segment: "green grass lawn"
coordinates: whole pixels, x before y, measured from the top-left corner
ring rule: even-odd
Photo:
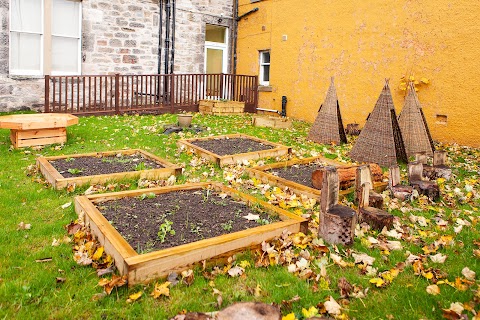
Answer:
[[[480,202],[479,149],[448,145],[438,145],[448,151],[448,158],[455,176],[449,181],[441,181],[442,199],[433,204],[422,198],[403,203],[386,198],[387,207],[398,219],[395,233],[380,234],[376,231],[359,229],[353,247],[323,246],[314,232],[303,246],[295,242],[271,255],[271,264],[267,267],[255,266],[260,258],[257,252],[245,252],[236,256],[230,267],[242,265],[245,270],[242,276],[233,277],[221,270],[212,274],[212,266],[203,271],[199,266],[194,269],[194,281],[189,285],[181,282],[170,288],[170,296],[151,297],[155,283],[115,289],[110,295],[103,296],[96,270],[90,266],[81,266],[75,262],[71,243],[51,244],[66,236],[65,226],[77,218],[72,205],[64,206],[89,187],[79,187],[71,193],[56,191],[43,183],[38,174],[31,174],[36,157],[135,148],[143,149],[186,168],[176,183],[217,180],[270,201],[270,192],[263,195],[259,191],[263,186],[251,181],[243,172],[243,166],[233,166],[223,169],[201,161],[194,155],[178,150],[176,143],[179,138],[236,133],[243,133],[291,146],[293,150],[291,157],[306,157],[321,154],[347,162],[351,143],[343,146],[319,145],[305,140],[310,124],[295,121],[292,129],[276,130],[251,126],[251,116],[204,116],[196,114],[192,123],[205,127],[206,131],[163,135],[163,125],[176,123],[177,115],[92,117],[80,118],[79,124],[68,128],[68,142],[63,146],[55,145],[36,150],[31,148],[11,150],[8,130],[0,130],[0,319],[98,319],[167,319],[186,311],[216,311],[238,301],[261,301],[280,305],[284,319],[305,319],[309,308],[312,316],[316,310],[344,319],[440,319],[444,316],[456,320],[462,313],[471,320],[480,309],[480,230],[478,210]],[[291,207],[291,212],[312,214],[311,231],[318,225],[318,205],[312,207]],[[342,277],[356,290],[350,292],[350,297],[342,297],[338,284]],[[355,263],[354,256],[362,253],[375,258],[374,264]],[[335,315],[331,308],[330,296],[341,306],[340,313]],[[134,302],[127,302],[129,296],[142,291],[142,296]],[[18,227],[21,222],[32,225],[29,230]],[[138,188],[138,181],[128,181],[130,188]],[[297,263],[301,266],[294,273],[291,265]]]

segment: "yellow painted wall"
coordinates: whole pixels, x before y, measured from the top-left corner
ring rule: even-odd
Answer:
[[[260,92],[258,107],[281,110],[281,95],[288,97],[287,116],[313,122],[328,88],[330,76],[334,76],[344,124],[355,122],[363,125],[367,116],[372,110],[384,84],[384,78],[389,78],[397,114],[402,110],[405,92],[399,89],[401,77],[406,74],[412,74],[417,78],[427,77],[431,82],[419,88],[419,97],[434,140],[480,147],[480,2],[468,0],[356,0],[346,1],[324,0],[265,0],[253,3],[249,0],[240,0],[239,16],[257,6],[259,10],[241,19],[238,32],[237,70],[238,74],[258,74],[259,66],[258,50],[271,49],[271,71],[270,80],[271,92]],[[442,115],[448,116],[445,124]]]

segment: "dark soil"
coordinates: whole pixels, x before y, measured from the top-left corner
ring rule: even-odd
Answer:
[[[241,202],[235,201],[229,196],[224,198],[210,190],[194,190],[192,191],[177,191],[157,195],[145,194],[141,197],[112,200],[100,204],[98,208],[106,218],[138,253],[145,253],[151,251],[173,247],[197,241],[256,227],[260,225],[277,221],[279,217],[274,217],[249,207]],[[250,213],[261,216],[259,220],[253,221],[242,218]],[[162,227],[166,227],[170,222],[175,234],[168,232],[159,232]],[[164,235],[164,242],[160,239]]]
[[[230,155],[251,152],[263,150],[273,149],[275,147],[270,145],[259,142],[251,139],[245,138],[233,138],[227,139],[223,138],[221,139],[201,140],[190,142],[193,144],[220,156]]]
[[[311,163],[309,164],[298,164],[287,167],[280,168],[267,171],[266,172],[285,179],[309,187],[314,188],[312,184],[312,172],[322,167],[322,165],[318,163]]]
[[[137,171],[143,170],[164,168],[164,166],[146,158],[142,154],[125,155],[119,154],[115,156],[91,157],[87,157],[69,158],[49,161],[52,166],[65,178],[96,175],[113,173]]]

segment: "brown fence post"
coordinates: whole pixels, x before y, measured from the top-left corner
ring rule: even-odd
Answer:
[[[258,101],[258,76],[255,76],[254,81],[254,108],[253,113],[257,113]]]
[[[114,88],[115,92],[114,91],[115,97],[115,113],[116,115],[120,114],[119,95],[120,97],[119,86],[119,80],[120,74],[118,73],[116,73],[114,78],[115,84]]]
[[[50,75],[45,75],[45,90],[44,105],[44,109],[45,113],[49,113],[50,111],[50,86],[49,88],[50,80]]]
[[[170,95],[171,111],[172,115],[174,113],[175,95],[174,91],[175,89],[174,81],[175,82],[174,74],[170,74]]]

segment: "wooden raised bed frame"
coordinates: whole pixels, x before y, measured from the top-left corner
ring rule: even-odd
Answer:
[[[306,232],[307,226],[307,220],[282,209],[218,183],[196,183],[190,184],[118,192],[75,197],[75,210],[79,216],[83,217],[87,226],[104,247],[106,252],[114,258],[116,267],[122,275],[128,275],[128,282],[130,286],[135,284],[148,282],[156,278],[164,277],[174,271],[178,272],[189,268],[192,264],[224,254],[234,252],[257,245],[264,241],[271,239],[279,235],[285,230],[295,233],[301,231]],[[268,212],[272,212],[278,215],[281,221],[233,233],[144,254],[138,254],[100,212],[95,205],[107,201],[127,197],[136,197],[148,192],[158,194],[184,190],[192,190],[201,189],[211,187],[216,191],[226,193],[234,198],[243,200],[249,205],[254,204],[259,205]]]
[[[170,177],[172,175],[179,175],[181,172],[181,167],[177,166],[148,152],[138,149],[131,149],[127,150],[123,150],[80,154],[56,156],[44,157],[38,157],[36,162],[38,167],[48,182],[56,189],[61,189],[66,187],[71,184],[78,186],[89,183],[93,184],[97,183],[102,184],[108,181],[137,178],[152,179],[161,179]],[[164,168],[142,170],[136,171],[112,173],[89,176],[84,176],[65,178],[57,171],[49,161],[71,158],[90,157],[100,157],[113,156],[119,154],[126,155],[130,155],[138,153],[150,160],[162,165]]]
[[[234,164],[238,161],[247,160],[254,160],[269,157],[281,156],[290,153],[291,147],[286,146],[255,137],[242,134],[231,134],[225,135],[199,138],[183,139],[177,142],[179,146],[184,146],[193,150],[197,154],[204,158],[216,163],[221,167],[232,164]],[[196,141],[220,139],[233,139],[236,138],[240,138],[253,140],[257,142],[272,146],[272,149],[261,150],[252,152],[243,153],[221,156],[193,144],[192,142]]]
[[[250,168],[246,168],[246,170],[251,177],[254,177],[262,181],[262,182],[282,187],[287,187],[297,194],[305,195],[305,196],[319,200],[321,194],[321,190],[303,185],[280,177],[272,174],[266,171],[274,169],[278,169],[300,164],[309,164],[318,161],[323,162],[327,165],[334,166],[338,168],[345,167],[349,167],[351,166],[320,156],[312,157],[301,159],[297,159]],[[374,184],[374,189],[383,191],[386,187],[386,183],[383,182]],[[339,195],[343,196],[354,191],[354,188],[350,188],[346,190],[340,190]]]

